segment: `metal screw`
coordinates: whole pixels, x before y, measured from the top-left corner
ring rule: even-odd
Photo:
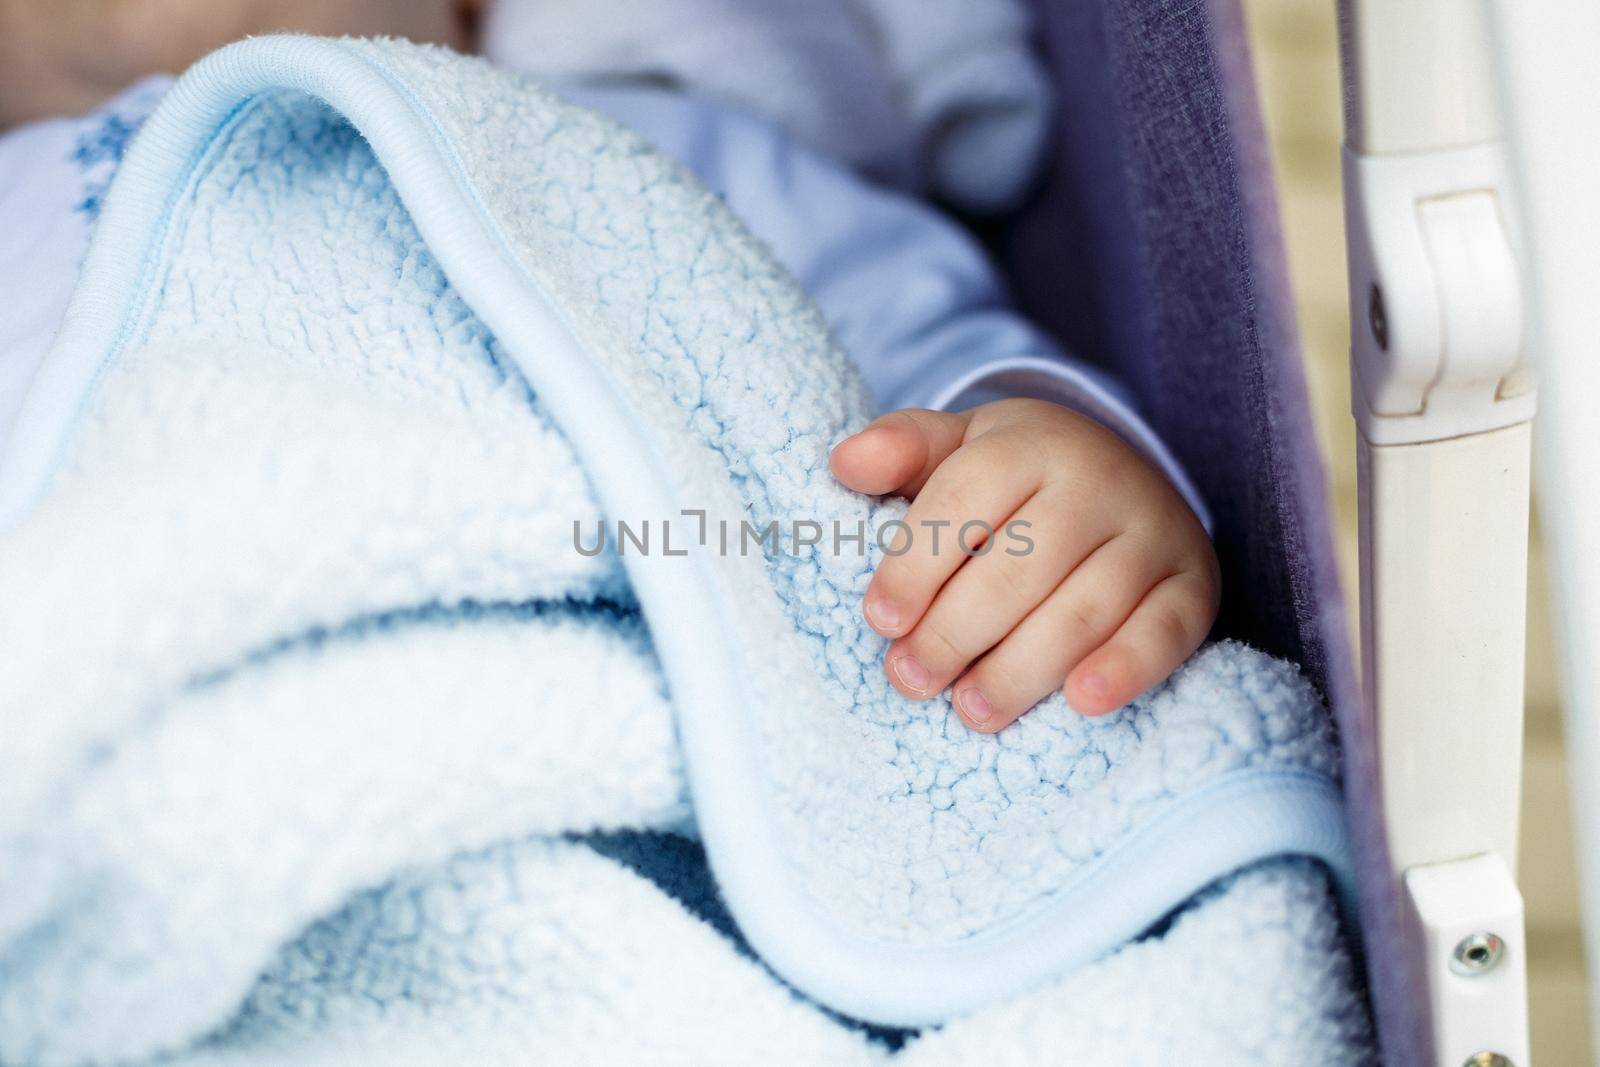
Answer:
[[[1368,312],[1370,329],[1379,348],[1386,351],[1388,347],[1388,335],[1386,313],[1383,297],[1380,289],[1375,283],[1370,289]]]
[[[1493,932],[1482,931],[1471,934],[1461,940],[1455,947],[1449,968],[1456,974],[1475,978],[1491,969],[1500,961],[1504,951],[1504,942]]]
[[[1496,1052],[1482,1051],[1471,1056],[1464,1062],[1463,1067],[1514,1067],[1513,1062],[1507,1057]]]

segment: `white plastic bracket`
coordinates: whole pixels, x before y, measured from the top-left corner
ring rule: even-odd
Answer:
[[[1422,951],[1418,954],[1433,1018],[1433,1062],[1450,1067],[1529,1067],[1526,1000],[1526,949],[1522,898],[1502,858],[1490,853],[1464,859],[1409,868],[1404,876],[1411,933]]]
[[[1510,212],[1506,210],[1507,166],[1504,142],[1493,141],[1463,147],[1374,155],[1344,152],[1352,342],[1352,405],[1363,434],[1374,445],[1413,443],[1463,436],[1530,420],[1535,400],[1524,348],[1524,309]]]

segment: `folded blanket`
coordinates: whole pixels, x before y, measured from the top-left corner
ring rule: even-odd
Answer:
[[[995,738],[967,732],[945,702],[906,702],[881,677],[882,642],[859,622],[875,539],[804,545],[796,522],[874,531],[904,510],[840,490],[826,472],[827,446],[868,417],[863,393],[812,307],[712,195],[624,130],[476,61],[400,43],[264,38],[223,50],[181,79],[133,146],[112,188],[64,331],[35,381],[0,470],[0,708],[0,1064],[181,1061],[227,1063],[745,1061],[760,1053],[811,1063],[884,1058],[903,1037],[847,1025],[783,988],[851,1017],[901,1028],[964,1019],[898,1050],[909,1061],[954,1062],[975,1047],[1023,1063],[1060,1040],[1156,1063],[1177,1048],[1275,1062],[1352,1062],[1366,1049],[1365,1021],[1321,872],[1346,870],[1333,738],[1317,699],[1294,669],[1233,644],[1213,647],[1128,710],[1089,722],[1054,698]],[[627,522],[634,539],[592,552],[601,519]],[[781,546],[742,544],[777,522]]]

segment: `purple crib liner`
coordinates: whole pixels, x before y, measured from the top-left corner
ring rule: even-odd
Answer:
[[[1083,357],[1101,363],[1127,383],[1196,482],[1212,510],[1226,590],[1215,635],[1235,637],[1300,663],[1326,696],[1342,740],[1347,811],[1356,854],[1365,964],[1386,1062],[1414,1063],[1425,1046],[1418,999],[1397,955],[1400,900],[1391,877],[1382,825],[1374,732],[1363,712],[1337,570],[1324,476],[1313,433],[1268,157],[1238,0],[1033,0],[1039,40],[1060,89],[1055,151],[1039,192],[1024,209],[988,233],[1024,309]]]

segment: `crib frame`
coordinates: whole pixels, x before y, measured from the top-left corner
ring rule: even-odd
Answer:
[[[1557,568],[1564,692],[1581,861],[1585,867],[1588,959],[1600,960],[1596,857],[1600,844],[1600,733],[1595,727],[1597,644],[1594,555],[1600,547],[1600,508],[1581,491],[1600,480],[1600,448],[1585,427],[1581,398],[1600,393],[1600,375],[1585,351],[1600,326],[1600,215],[1580,176],[1600,174],[1600,78],[1581,44],[1600,40],[1600,6],[1578,0],[1339,0],[1346,134],[1344,157],[1351,321],[1352,408],[1357,422],[1363,708],[1376,737],[1389,865],[1404,912],[1401,953],[1428,1012],[1423,1043],[1439,1066],[1528,1064],[1526,949],[1522,899],[1515,882],[1520,787],[1530,450],[1534,429],[1533,361],[1545,390],[1539,429],[1543,510]]]
[[[1600,502],[1593,494],[1600,481],[1600,443],[1590,399],[1600,395],[1600,372],[1593,355],[1600,329],[1600,203],[1593,186],[1600,169],[1600,75],[1591,50],[1600,37],[1600,5],[1577,0],[1528,4],[1494,0],[1492,34],[1502,75],[1502,99],[1512,135],[1513,171],[1528,239],[1526,257],[1533,314],[1530,341],[1543,385],[1535,451],[1541,485],[1540,513],[1552,563],[1565,736],[1571,776],[1592,1036],[1600,1041],[1600,869],[1600,610]]]

